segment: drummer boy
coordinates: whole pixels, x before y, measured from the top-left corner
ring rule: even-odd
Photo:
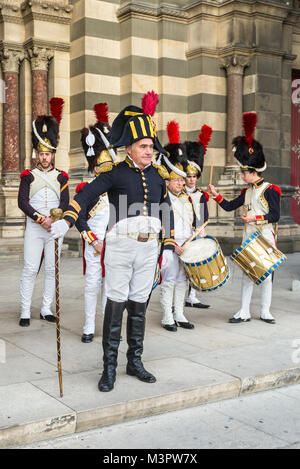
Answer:
[[[245,113],[243,116],[243,123],[245,136],[239,136],[233,139],[233,151],[241,170],[243,180],[247,183],[247,187],[242,190],[239,196],[231,201],[227,201],[218,193],[213,185],[209,183],[208,190],[212,195],[214,200],[226,211],[232,211],[237,209],[242,206],[244,207],[242,219],[245,225],[242,242],[249,238],[253,233],[259,230],[266,239],[275,247],[276,245],[276,226],[280,216],[280,201],[281,191],[278,186],[265,182],[261,174],[267,168],[262,145],[257,141],[253,137],[257,120],[256,113]],[[250,305],[254,283],[247,275],[242,273],[242,282],[241,308],[228,322],[233,323],[248,322],[251,320]],[[270,274],[261,284],[261,300],[260,319],[265,322],[274,325],[276,321],[270,312],[272,293],[272,277]]]
[[[187,175],[185,182],[184,190],[192,200],[197,219],[196,224],[200,226],[208,220],[208,210],[207,203],[209,199],[209,195],[201,190],[197,185],[197,180],[201,177],[204,164],[204,156],[207,150],[207,147],[212,135],[212,128],[206,125],[203,125],[198,136],[198,141],[186,141],[185,145],[187,153],[188,162],[186,170]],[[201,303],[196,294],[196,290],[189,285],[189,294],[185,301],[185,306],[197,308],[209,308],[209,305]],[[205,236],[204,230],[200,235]]]
[[[189,329],[194,329],[194,325],[188,321],[184,314],[184,304],[187,287],[187,281],[184,269],[180,262],[179,257],[185,250],[180,246],[191,237],[196,226],[196,217],[191,198],[184,192],[183,187],[186,174],[187,158],[185,145],[180,143],[179,126],[174,120],[168,123],[167,130],[170,143],[164,147],[169,154],[168,158],[164,158],[161,162],[168,174],[168,179],[166,183],[174,215],[174,224],[175,252],[168,251],[164,251],[162,258],[161,269],[161,276],[160,301],[163,312],[162,323],[162,327],[169,331],[176,332],[178,327]]]

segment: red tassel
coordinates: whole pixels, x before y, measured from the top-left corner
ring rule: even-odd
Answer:
[[[94,111],[96,116],[97,122],[103,122],[107,123],[109,122],[108,111],[108,107],[107,103],[97,103],[99,104],[95,104],[93,108]]]
[[[156,110],[157,104],[159,103],[159,99],[158,94],[157,94],[153,91],[149,91],[143,96],[142,101],[142,105],[143,113],[146,114],[153,116]]]
[[[179,124],[174,120],[167,123],[167,131],[169,142],[170,144],[175,143],[179,144],[180,142]]]
[[[257,122],[257,117],[256,113],[244,113],[243,116],[243,125],[245,136],[245,140],[247,141],[249,148],[251,148],[253,139],[254,139],[254,133]]]
[[[64,100],[62,98],[54,97],[52,98],[51,98],[49,102],[51,115],[57,119],[58,124],[59,126],[61,121],[63,109],[64,104]]]
[[[198,136],[198,142],[202,144],[203,145],[205,149],[205,153],[206,153],[207,147],[210,141],[212,133],[212,128],[204,124],[201,129],[201,131]]]

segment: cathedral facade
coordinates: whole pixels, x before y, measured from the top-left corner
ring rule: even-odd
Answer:
[[[138,0],[3,0],[0,4],[1,115],[0,150],[0,238],[23,237],[24,219],[16,203],[20,171],[32,166],[31,123],[36,115],[48,113],[48,101],[53,96],[62,97],[65,101],[56,166],[69,173],[71,190],[80,181],[87,177],[85,160],[80,143],[80,129],[95,122],[93,107],[98,102],[108,102],[111,122],[121,109],[130,104],[140,105],[141,98],[149,89],[158,92],[160,100],[155,116],[160,141],[167,144],[166,127],[169,120],[176,119],[180,126],[181,141],[196,139],[202,125],[207,124],[213,128],[212,139],[205,157],[204,173],[200,185],[206,187],[213,164],[213,182],[227,199],[235,197],[241,189],[239,173],[232,155],[231,142],[234,136],[242,134],[242,112],[254,111],[259,115],[255,137],[263,144],[268,166],[265,178],[283,188],[281,234],[286,251],[300,250],[298,199],[292,199],[300,179],[300,0]],[[222,238],[230,250],[242,229],[238,213],[223,213],[210,201],[210,233]]]

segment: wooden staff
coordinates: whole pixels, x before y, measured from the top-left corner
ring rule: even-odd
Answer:
[[[209,220],[207,220],[200,228],[196,229],[194,234],[180,247],[184,248],[195,238],[196,238],[201,231],[203,231],[203,230],[209,222]]]
[[[60,397],[63,397],[62,368],[61,363],[61,351],[60,328],[60,307],[59,284],[59,243],[58,239],[54,239],[55,265],[55,280],[56,302],[56,324],[57,346],[57,362],[59,383]],[[63,214],[62,210],[58,208],[50,209],[50,214],[54,222],[62,219]]]

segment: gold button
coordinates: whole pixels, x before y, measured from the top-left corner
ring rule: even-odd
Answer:
[[[148,196],[145,194],[144,197],[146,200]]]
[[[148,191],[148,189],[143,190],[145,191],[146,194]]]
[[[146,187],[146,183],[143,183],[143,186]]]
[[[142,177],[142,180],[145,181],[147,179],[144,177]]]
[[[144,201],[144,204],[147,204],[147,201]]]

